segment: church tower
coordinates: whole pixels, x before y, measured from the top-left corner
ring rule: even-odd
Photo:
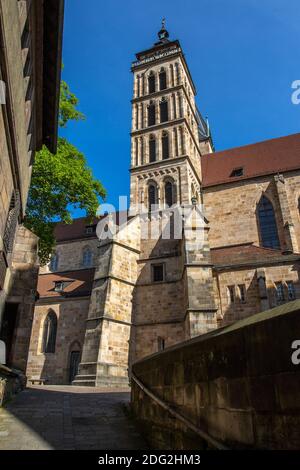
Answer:
[[[136,213],[139,205],[144,204],[147,208],[151,203],[156,204],[161,208],[177,203],[182,204],[190,204],[194,196],[200,203],[201,183],[201,173],[200,158],[201,152],[208,153],[213,149],[208,127],[198,111],[195,102],[196,90],[182,50],[178,40],[171,41],[163,20],[162,28],[158,34],[158,40],[152,48],[136,54],[136,61],[131,65],[134,78],[134,87],[132,105],[131,166],[131,192],[130,207],[132,215]],[[152,174],[158,172],[159,176],[156,180],[156,184],[152,184]],[[172,183],[176,180],[176,187]]]
[[[217,327],[210,254],[208,240],[208,224],[202,212],[201,175],[201,154],[213,152],[213,145],[208,126],[198,110],[195,101],[196,90],[179,41],[170,39],[163,20],[162,27],[158,34],[158,41],[149,49],[136,54],[136,60],[132,65],[134,87],[132,105],[130,213],[139,214],[142,228],[148,225],[145,238],[142,232],[137,282],[133,294],[131,346],[131,360],[135,360],[178,342],[208,331]],[[203,222],[197,233],[191,221],[185,221],[184,235],[172,233],[172,219],[169,219],[170,239],[163,237],[170,206],[180,208],[197,207]]]
[[[158,34],[158,40],[153,47],[136,55],[136,60],[132,65],[134,80],[134,91],[132,103],[130,218],[126,224],[111,220],[111,214],[106,218],[107,232],[115,234],[110,238],[100,240],[99,255],[91,295],[81,362],[78,375],[73,383],[79,385],[118,386],[127,383],[132,362],[147,355],[216,327],[216,308],[214,303],[212,275],[209,248],[207,239],[208,225],[202,213],[201,238],[191,220],[185,219],[179,234],[165,228],[175,227],[175,212],[189,206],[194,214],[201,205],[201,152],[207,153],[213,149],[207,125],[197,110],[195,103],[195,88],[179,42],[170,40],[164,22]]]

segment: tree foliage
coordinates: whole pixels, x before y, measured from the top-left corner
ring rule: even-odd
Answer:
[[[75,94],[72,93],[68,85],[65,81],[61,81],[60,92],[59,120],[59,126],[63,128],[67,126],[68,121],[73,120],[80,121],[85,119],[85,115],[75,108],[78,105],[79,101]]]
[[[48,262],[55,244],[54,231],[57,222],[72,223],[72,210],[77,208],[85,210],[87,218],[95,217],[99,202],[99,197],[105,198],[105,190],[100,182],[94,178],[92,171],[88,166],[85,156],[73,145],[64,138],[59,137],[58,141],[57,154],[52,154],[45,145],[41,151],[37,152],[35,158],[25,220],[25,225],[39,237],[39,254],[41,265]],[[60,127],[66,127],[69,120],[84,120],[84,115],[76,109],[79,100],[70,90],[66,82],[61,82],[60,112],[59,119]]]

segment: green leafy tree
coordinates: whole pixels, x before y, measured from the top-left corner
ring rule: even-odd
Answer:
[[[54,229],[58,222],[72,223],[72,210],[77,208],[85,210],[86,215],[89,219],[95,216],[99,203],[99,198],[105,198],[106,193],[100,181],[96,180],[87,164],[85,156],[74,146],[65,139],[60,137],[58,141],[57,154],[52,154],[45,145],[36,155],[34,164],[25,220],[25,225],[39,237],[39,255],[41,264],[47,263],[55,246]],[[59,123],[60,127],[66,127],[68,121],[85,119],[84,115],[76,109],[79,100],[70,90],[66,82],[62,81],[61,85]]]

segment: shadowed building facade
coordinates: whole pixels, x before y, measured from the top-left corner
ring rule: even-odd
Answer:
[[[79,371],[72,383],[79,385],[121,385],[127,383],[132,362],[162,349],[277,305],[299,297],[299,260],[300,134],[215,153],[207,122],[202,117],[195,104],[196,90],[179,41],[171,41],[164,26],[159,33],[159,40],[148,50],[138,53],[132,67],[134,87],[132,105],[130,206],[128,225],[122,226],[122,213],[102,219],[101,223],[107,233],[115,233],[112,238],[98,240],[96,232],[97,219],[91,226],[80,218],[69,226],[59,224],[57,228],[57,247],[51,263],[40,272],[39,290],[40,298],[36,305],[27,372],[29,377],[52,383],[65,383],[74,378],[74,369]],[[179,236],[175,229],[176,211],[170,210],[170,206],[189,209],[191,216],[184,220]],[[85,296],[79,296],[78,283],[89,285]],[[55,329],[55,342],[49,332],[49,317]],[[76,362],[72,355],[74,340],[77,346]],[[197,213],[201,224],[195,226],[194,217]],[[163,236],[170,229],[170,236]]]
[[[63,20],[63,0],[46,0],[42,2],[38,0],[0,0],[0,70],[1,92],[0,127],[0,339],[6,342],[6,364],[25,371],[28,351],[38,272],[37,248],[38,238],[22,225],[25,213],[27,199],[35,153],[44,143],[54,153],[57,143],[57,132]]]

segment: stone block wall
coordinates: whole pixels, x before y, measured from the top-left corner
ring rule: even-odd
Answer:
[[[294,351],[291,346],[294,340],[299,339],[300,323],[300,301],[298,300],[271,310],[263,312],[229,326],[174,346],[135,363],[132,369],[134,374],[145,387],[200,429],[226,447],[234,449],[299,449],[300,401],[299,402],[300,365],[294,365],[291,358]],[[199,449],[213,446],[202,439],[179,420],[163,409],[138,386],[132,378],[132,409],[151,447],[165,450],[174,449]]]
[[[266,302],[268,308],[276,307],[278,303],[276,296],[276,283],[282,283],[284,287],[284,291],[285,299],[283,303],[288,301],[288,297],[287,282],[293,282],[295,293],[295,298],[300,298],[300,280],[299,275],[300,265],[298,261],[290,264],[284,264],[272,266],[267,266],[262,269],[248,268],[244,268],[220,271],[214,272],[216,302],[218,306],[218,310],[217,314],[219,326],[225,326],[234,322],[252,315],[265,309],[260,296],[258,277],[258,273],[264,272],[267,297]],[[229,286],[233,287],[235,295],[235,300],[231,303],[228,291]],[[245,300],[241,301],[239,290],[239,285],[245,286]]]
[[[76,299],[60,300],[56,302],[42,303],[37,303],[34,313],[26,373],[28,380],[41,378],[46,380],[48,384],[69,384],[69,363],[70,355],[73,346],[82,350],[89,303],[89,298],[83,299]],[[57,316],[57,332],[55,349],[55,353],[46,353],[42,352],[43,325],[48,313],[52,309]]]

